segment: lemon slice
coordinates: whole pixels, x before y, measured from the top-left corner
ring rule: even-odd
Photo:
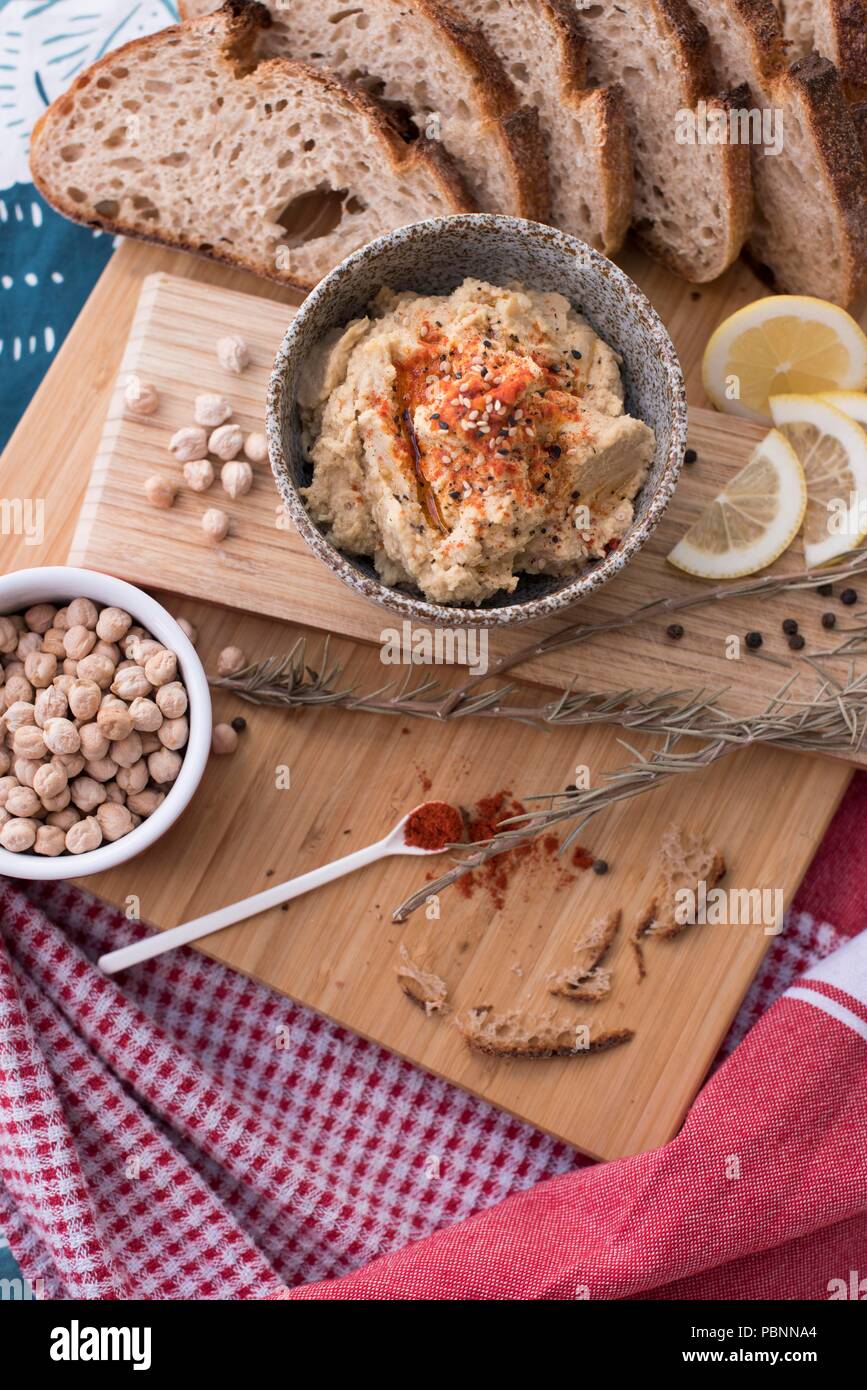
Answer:
[[[857,545],[867,529],[867,433],[858,423],[822,398],[797,395],[772,396],[770,403],[775,423],[797,454],[805,473],[808,501],[804,525],[804,549],[806,564],[811,567],[829,563]]]
[[[803,296],[779,296],[761,299],[734,313],[715,330],[705,349],[702,368],[705,390],[718,409],[757,421],[771,424],[770,396],[787,393],[819,394],[838,390],[861,392],[867,385],[867,337],[853,318],[844,310],[824,300]]]
[[[867,426],[867,392],[845,391],[834,391],[821,393],[821,399],[838,409],[863,426]]]
[[[724,579],[751,574],[769,565],[791,544],[803,521],[807,500],[804,472],[793,449],[778,431],[773,430],[756,447],[747,463],[709,505],[667,557],[672,566],[702,578]]]

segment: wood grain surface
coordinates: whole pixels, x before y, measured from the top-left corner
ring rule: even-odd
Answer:
[[[635,1041],[607,1054],[546,1062],[496,1062],[471,1056],[447,1020],[429,1019],[398,990],[394,977],[399,941],[447,979],[457,1007],[482,1003],[505,1007],[546,999],[546,974],[563,964],[588,917],[617,905],[629,926],[649,895],[659,834],[674,817],[714,835],[730,864],[729,886],[780,888],[789,901],[851,775],[844,764],[754,749],[597,820],[583,838],[612,868],[605,878],[584,872],[559,887],[557,868],[541,863],[510,891],[502,911],[494,910],[485,895],[443,894],[438,921],[419,914],[399,930],[388,920],[393,906],[424,879],[417,860],[395,860],[222,933],[205,945],[213,955],[597,1156],[612,1157],[662,1144],[676,1129],[771,939],[760,927],[702,927],[648,949],[648,978],[639,986],[624,932],[613,953],[614,988],[597,1017],[636,1029]],[[627,756],[610,729],[538,733],[521,727],[468,722],[446,727],[325,709],[292,717],[273,710],[243,710],[238,699],[219,693],[217,717],[248,713],[249,725],[236,756],[212,761],[190,811],[147,855],[84,885],[116,904],[135,898],[145,919],[165,928],[367,843],[427,794],[467,802],[505,785],[524,795],[569,783],[580,763],[597,779]],[[1,538],[3,570],[63,561],[67,556],[142,287],[149,274],[163,273],[288,303],[275,287],[179,254],[126,242],[114,257],[3,456],[0,491],[6,497],[42,497],[46,506],[46,541],[33,547],[17,536]],[[688,371],[691,401],[702,406],[698,367],[705,338],[722,316],[761,291],[744,265],[701,292],[692,290],[630,251],[622,262],[660,308]],[[200,650],[208,666],[227,642],[239,642],[252,658],[287,649],[297,630],[285,621],[157,592],[172,610],[200,628]],[[336,645],[359,686],[381,685],[384,673],[375,649],[344,640]],[[110,568],[117,569],[140,532],[153,526],[152,514],[139,508],[118,531]],[[159,590],[172,549],[167,540],[146,579]],[[289,768],[291,786],[278,790],[277,768]],[[201,383],[187,372],[183,387],[194,395]],[[563,1000],[562,1015],[574,1019],[580,1007]],[[299,616],[290,592],[285,617]]]

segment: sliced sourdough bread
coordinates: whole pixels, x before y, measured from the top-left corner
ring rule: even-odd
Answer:
[[[457,165],[480,209],[548,221],[549,211],[547,168],[536,111],[522,103],[493,49],[476,27],[466,24],[454,10],[436,0],[274,0],[266,0],[274,23],[262,41],[263,56],[284,58],[324,68],[382,101],[406,133],[425,134],[442,145]],[[185,0],[185,14],[197,15],[216,9],[214,0]]]
[[[258,62],[257,39],[270,19],[263,6],[235,1],[216,14],[132,42],[88,68],[37,122],[30,150],[35,185],[59,211],[76,220],[198,252],[306,290],[349,252],[384,232],[426,216],[446,215],[472,207],[460,178],[438,144],[402,142],[387,115],[371,98],[318,70],[280,60]]]
[[[623,90],[618,85],[587,89],[587,42],[569,0],[463,0],[462,13],[480,24],[524,102],[538,110],[548,163],[552,223],[611,256],[621,245],[632,217],[633,173]]]
[[[821,55],[831,60],[839,70],[847,100],[854,103],[867,101],[867,0],[813,0],[812,47]]]
[[[766,154],[760,144],[751,145],[756,214],[749,250],[753,259],[767,271],[777,289],[825,298],[845,306],[856,297],[867,275],[867,168],[855,124],[844,99],[838,72],[829,61],[813,54],[787,67],[783,29],[771,0],[698,0],[699,11],[710,32],[714,60],[724,82],[746,81],[751,92],[750,106],[782,119],[781,152]]]
[[[622,83],[626,101],[636,180],[634,231],[645,248],[668,267],[692,282],[711,281],[738,257],[752,218],[749,151],[735,145],[677,142],[680,115],[706,100],[711,114],[726,104],[727,99],[718,95],[705,32],[684,0],[571,0],[586,30],[591,80],[601,84]]]

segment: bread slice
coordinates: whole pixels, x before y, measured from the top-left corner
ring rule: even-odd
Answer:
[[[280,60],[258,63],[257,40],[270,19],[264,7],[235,0],[218,13],[132,42],[93,65],[43,115],[32,134],[31,167],[36,185],[51,204],[72,219],[204,254],[307,290],[351,251],[390,229],[426,217],[465,211],[472,206],[459,176],[437,144],[405,145],[377,103],[320,71]]]
[[[611,990],[611,972],[599,968],[612,943],[620,924],[621,914],[619,910],[593,921],[584,936],[576,943],[570,965],[550,977],[549,993],[578,1000],[596,1000],[605,996]]]
[[[699,0],[699,11],[710,32],[714,60],[724,82],[746,81],[750,90],[750,107],[782,115],[782,148],[780,154],[766,154],[758,144],[751,145],[756,204],[755,223],[749,247],[752,258],[766,269],[776,288],[788,292],[815,295],[847,306],[857,295],[867,274],[867,168],[852,116],[845,103],[839,76],[832,63],[813,54],[787,67],[783,30],[771,0]]]
[[[489,1006],[480,1006],[456,1017],[455,1022],[471,1049],[493,1056],[507,1058],[543,1059],[558,1056],[572,1056],[610,1049],[632,1039],[635,1033],[628,1029],[611,1029],[598,1024],[563,1022],[553,1010],[536,1018],[519,1010],[498,1014]]]
[[[773,0],[774,7],[781,21],[790,61],[809,53],[813,47],[814,15],[815,0]]]
[[[867,0],[812,0],[812,37],[811,47],[833,62],[839,71],[845,96],[851,104],[867,101]]]
[[[632,214],[634,187],[625,102],[620,86],[588,89],[586,39],[570,0],[462,0],[462,14],[480,24],[524,102],[538,110],[548,163],[552,223],[611,256],[623,243]]]
[[[752,217],[748,150],[736,145],[677,144],[676,131],[680,112],[694,109],[701,100],[707,101],[712,112],[725,106],[728,98],[718,96],[706,33],[684,0],[572,0],[587,33],[590,78],[598,84],[623,83],[635,169],[635,230],[645,249],[685,279],[698,282],[714,279],[736,259],[746,238]]]
[[[415,963],[403,942],[400,948],[401,960],[396,972],[399,985],[405,994],[415,1002],[423,1007],[427,1016],[445,1011],[448,1007],[448,988],[445,982],[433,972],[427,971]]]
[[[382,101],[408,135],[424,134],[441,143],[457,165],[480,210],[512,214],[543,221],[549,220],[549,193],[544,148],[535,111],[524,106],[491,46],[475,27],[465,24],[456,11],[437,0],[266,0],[274,22],[261,44],[264,54],[323,67]],[[185,14],[196,15],[215,9],[214,0],[185,0]]]
[[[677,895],[682,890],[698,895],[700,884],[704,883],[707,891],[713,888],[727,871],[725,861],[719,850],[708,844],[702,836],[686,831],[681,825],[671,824],[662,836],[659,855],[659,881],[653,896],[635,927],[632,940],[637,955],[640,976],[645,974],[641,941],[646,934],[669,940],[681,933],[693,923],[680,912]]]

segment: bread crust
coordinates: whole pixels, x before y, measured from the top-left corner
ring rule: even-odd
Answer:
[[[867,97],[867,0],[824,0],[828,11],[827,22],[834,39],[834,53],[825,55],[837,63],[847,100],[853,103],[863,102]]]
[[[232,267],[245,269],[279,284],[305,292],[313,288],[313,283],[227,250],[205,249],[181,237],[146,232],[121,220],[87,217],[76,204],[53,188],[43,176],[40,160],[41,141],[50,139],[52,122],[68,116],[78,97],[105,68],[136,56],[144,49],[158,46],[171,36],[179,35],[185,27],[205,26],[213,22],[214,14],[209,14],[133,40],[95,62],[75,79],[68,91],[57,98],[37,120],[31,139],[30,166],[35,185],[46,201],[71,220],[109,232],[189,252]],[[252,66],[239,80],[227,72],[227,80],[257,81],[276,72],[291,76],[300,75],[324,88],[334,99],[351,105],[368,123],[372,134],[378,138],[392,167],[405,175],[420,165],[433,176],[453,213],[475,210],[460,173],[439,144],[422,139],[409,146],[400,138],[387,111],[374,99],[323,70],[274,58]],[[248,63],[257,34],[271,25],[271,15],[257,0],[228,0],[222,11],[228,29],[218,60],[236,72],[238,63]]]
[[[608,1029],[603,1026],[577,1023],[561,1024],[549,1017],[537,1019],[517,1013],[496,1016],[490,1006],[480,1006],[456,1017],[455,1024],[472,1050],[494,1057],[518,1059],[544,1059],[556,1057],[577,1056],[608,1050],[632,1039],[635,1031],[628,1029]],[[588,1044],[586,1048],[577,1046],[577,1029],[584,1026],[588,1027]],[[482,1030],[499,1027],[507,1029],[511,1036],[499,1037]]]

